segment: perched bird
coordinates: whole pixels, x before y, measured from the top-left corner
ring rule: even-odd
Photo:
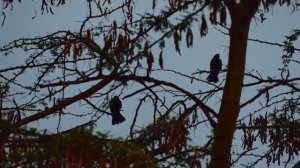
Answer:
[[[208,77],[207,78],[208,82],[212,82],[217,83],[219,81],[218,76],[219,72],[221,71],[222,63],[222,62],[219,57],[221,55],[217,54],[212,58],[212,59],[210,63],[210,73]]]
[[[112,115],[112,125],[118,124],[124,122],[125,120],[125,119],[121,114],[120,112],[122,107],[122,103],[119,98],[118,96],[114,96],[111,100],[109,104],[111,113]]]

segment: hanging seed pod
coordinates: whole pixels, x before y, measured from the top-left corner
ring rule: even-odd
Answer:
[[[193,43],[193,34],[191,29],[189,28],[186,34],[186,43],[188,48],[191,47],[192,47]]]
[[[202,37],[207,35],[208,31],[207,23],[205,18],[204,13],[201,18],[202,20],[202,22],[200,28],[200,36]]]
[[[159,64],[160,68],[164,69],[162,68],[164,68],[163,63],[163,51],[161,49],[159,56]]]
[[[227,6],[223,5],[220,12],[220,21],[221,25],[222,25],[226,26],[226,7]]]

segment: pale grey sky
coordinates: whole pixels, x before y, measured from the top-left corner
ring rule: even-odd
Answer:
[[[6,10],[7,17],[4,25],[0,29],[0,45],[22,37],[32,37],[40,35],[44,35],[59,30],[79,30],[81,22],[87,14],[85,1],[77,1],[67,2],[67,5],[58,8],[54,8],[54,15],[48,14],[41,15],[40,6],[34,1],[22,1],[22,4],[16,3],[12,12]],[[228,37],[215,29],[209,24],[208,36],[200,39],[198,33],[199,25],[194,25],[193,30],[195,30],[193,48],[186,48],[185,42],[182,42],[182,54],[180,57],[175,51],[173,41],[166,43],[167,47],[164,51],[165,54],[164,59],[166,69],[173,69],[189,75],[199,69],[203,69],[208,70],[210,60],[214,54],[220,53],[224,68],[227,64],[228,44]],[[300,29],[300,12],[296,11],[291,14],[292,8],[281,7],[281,8],[276,7],[266,15],[267,19],[263,24],[258,20],[252,22],[249,38],[258,39],[271,42],[281,43],[285,40],[284,36],[289,34],[292,29]],[[258,70],[262,76],[277,76],[281,73],[277,70],[281,65],[282,48],[249,41],[248,46],[246,70]],[[124,136],[128,135],[130,125],[133,117],[136,104],[131,105],[130,102],[125,100],[123,108],[126,121],[121,125],[115,126],[111,126],[111,122],[110,117],[105,116],[97,123],[101,131],[106,131],[115,136]],[[208,85],[199,86],[191,85],[189,80],[185,81],[167,73],[152,73],[158,78],[174,82],[180,86],[185,87],[191,92],[195,92],[207,89]],[[17,54],[8,58],[1,56],[0,68],[8,67],[22,62],[26,55],[21,52],[15,52]],[[217,94],[216,97],[209,102],[210,106],[217,111],[219,107],[220,103],[221,94]],[[195,132],[193,144],[197,144],[198,140],[205,137],[202,132],[206,127],[199,129]],[[144,114],[140,121],[140,125],[146,124],[152,121],[151,112]],[[256,92],[254,88],[249,90],[244,90],[242,101],[250,97]],[[291,71],[293,76],[300,76],[299,65],[291,64]],[[53,121],[39,122],[39,127],[45,128],[53,126]],[[158,52],[154,51],[155,59],[154,68],[158,68]],[[252,106],[241,111],[241,115],[245,115],[255,107]],[[234,148],[240,148],[239,139],[234,140]],[[66,119],[65,125],[70,124],[74,120]],[[300,48],[299,39],[296,43],[296,47]],[[295,55],[299,60],[300,55],[298,51]],[[35,10],[38,13],[34,20],[32,18],[35,14]],[[130,87],[128,93],[131,93],[134,89]],[[224,79],[224,74],[221,74],[219,78]],[[226,31],[218,26],[216,28]],[[140,7],[135,10],[141,10]],[[206,75],[201,78],[205,79]]]

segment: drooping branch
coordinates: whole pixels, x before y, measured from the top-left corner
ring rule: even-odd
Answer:
[[[84,98],[86,98],[90,96],[104,87],[112,81],[112,77],[111,79],[107,78],[109,79],[102,80],[98,83],[93,86],[87,90],[78,94],[78,95],[72,97],[61,101],[51,108],[44,110],[44,111],[22,119],[16,123],[14,125],[18,127],[40,119],[45,117],[51,114],[55,113],[61,109],[71,104]]]
[[[205,115],[208,119],[212,127],[214,127],[216,124],[214,120],[212,119],[211,115],[213,115],[213,117],[217,117],[217,113],[212,109],[206,105],[196,97],[196,96],[189,92],[178,86],[173,83],[168,82],[160,80],[155,79],[150,77],[137,76],[131,75],[125,76],[127,75],[123,75],[121,76],[112,77],[110,76],[103,76],[103,79],[110,79],[124,81],[134,80],[137,81],[144,81],[151,82],[158,85],[164,85],[175,89],[181,92],[186,95],[190,98],[201,108]]]

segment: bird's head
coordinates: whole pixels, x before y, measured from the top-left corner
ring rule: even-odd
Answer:
[[[219,58],[220,55],[219,54],[215,54],[214,58]]]

